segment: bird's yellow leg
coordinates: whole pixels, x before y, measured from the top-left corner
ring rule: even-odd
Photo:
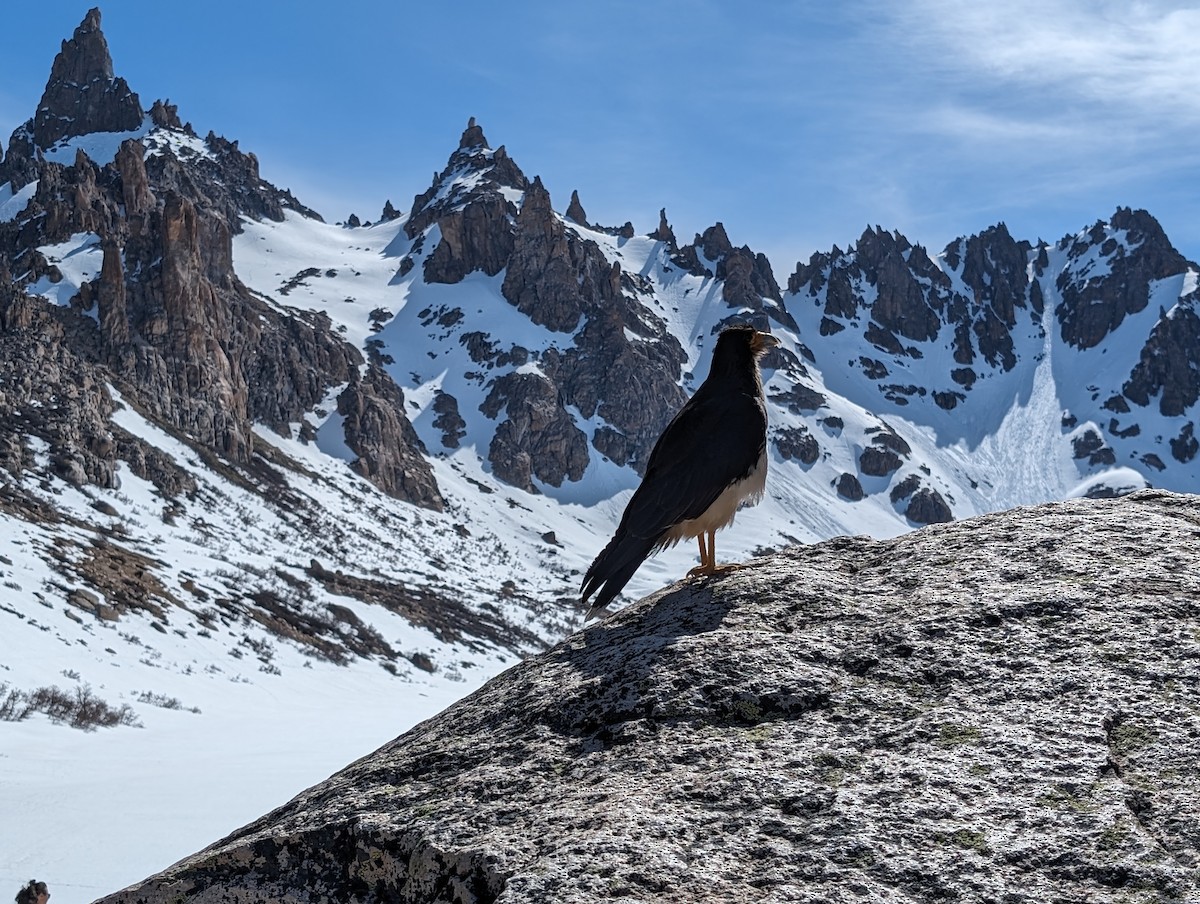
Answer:
[[[740,563],[730,563],[720,566],[716,565],[715,540],[715,530],[709,532],[709,544],[710,566],[707,573],[709,574],[729,572],[737,570],[743,567]]]
[[[711,532],[709,537],[710,543],[706,546],[705,539],[705,535],[702,531],[696,538],[698,543],[700,558],[700,565],[692,569],[688,573],[688,577],[708,575],[712,573],[712,567],[713,555],[711,543],[712,539]]]

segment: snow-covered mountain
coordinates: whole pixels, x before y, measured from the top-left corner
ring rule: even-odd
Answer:
[[[952,243],[938,255],[876,226],[848,249],[815,254],[780,286],[765,256],[734,245],[719,222],[680,246],[665,213],[652,233],[591,223],[577,194],[560,213],[548,189],[470,121],[444,168],[404,212],[388,203],[377,223],[327,224],[292,195],[260,179],[256,158],[214,133],[202,138],[163,100],[148,109],[114,72],[95,9],[62,48],[35,116],[11,136],[0,169],[0,693],[83,688],[157,729],[164,719],[205,721],[217,733],[253,732],[255,707],[268,698],[287,712],[329,687],[322,706],[354,714],[372,698],[388,700],[379,741],[577,626],[579,575],[610,535],[661,428],[704,377],[715,335],[726,323],[749,320],[782,340],[764,370],[771,420],[768,497],[718,540],[722,560],[841,534],[893,535],[921,525],[1032,502],[1154,485],[1193,493],[1200,485],[1195,421],[1200,369],[1197,275],[1147,212],[1123,210],[1052,245],[1015,240],[1002,224]],[[638,596],[680,577],[696,556],[684,547],[647,562],[625,593]],[[211,839],[181,838],[179,854]],[[123,762],[137,744],[108,747]],[[164,716],[163,698],[183,703]]]

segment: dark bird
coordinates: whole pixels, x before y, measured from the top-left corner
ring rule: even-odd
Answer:
[[[740,505],[758,503],[764,492],[767,467],[766,440],[767,417],[758,359],[779,342],[773,336],[743,325],[723,329],[717,340],[708,377],[665,429],[653,448],[642,482],[627,505],[615,535],[586,572],[582,587],[582,602],[597,593],[587,619],[599,612],[617,595],[648,556],[685,538],[697,538],[701,563],[690,575],[710,575],[716,572],[715,532],[731,524]]]

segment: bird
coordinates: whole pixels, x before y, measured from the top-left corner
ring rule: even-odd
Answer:
[[[580,599],[585,605],[594,592],[597,598],[585,617],[585,622],[606,608],[649,555],[689,537],[698,541],[701,564],[689,572],[689,576],[705,576],[740,566],[716,566],[715,533],[733,522],[736,511],[744,504],[756,504],[765,492],[767,465],[767,415],[759,364],[760,357],[779,343],[775,336],[743,324],[722,329],[715,346],[709,374],[695,393],[670,421],[653,448],[642,481],[627,505],[615,534],[584,574]]]

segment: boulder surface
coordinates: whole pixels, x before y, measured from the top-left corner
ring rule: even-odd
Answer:
[[[578,632],[259,820],[154,877],[104,899],[107,904],[285,901],[395,902],[793,901],[1152,902],[1200,899],[1200,498],[1147,490],[1124,498],[1047,504],[931,527],[882,542],[858,536],[787,549],[715,578],[686,580]]]

